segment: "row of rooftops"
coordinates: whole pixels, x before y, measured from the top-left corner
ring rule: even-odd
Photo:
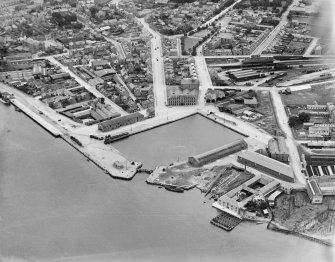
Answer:
[[[134,119],[142,118],[144,117],[141,113],[137,112],[133,113],[123,116],[108,120],[105,121],[99,124],[102,127],[108,127],[108,126],[116,124],[127,121]]]

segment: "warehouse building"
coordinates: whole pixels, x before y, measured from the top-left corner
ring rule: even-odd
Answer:
[[[290,166],[278,161],[268,157],[251,151],[249,151],[245,152],[239,153],[238,158],[238,162],[247,166],[255,169],[265,173],[275,178],[288,182],[292,182],[292,184],[295,180],[294,175],[292,171]]]
[[[328,176],[324,176],[312,177],[308,180],[307,181],[307,187],[306,185],[308,195],[310,199],[312,204],[321,204],[324,196],[335,196],[335,175],[332,175]]]
[[[247,148],[248,146],[244,139],[240,139],[226,145],[206,152],[198,155],[194,156],[188,158],[188,162],[193,166],[199,167],[211,162],[212,162],[220,158],[222,158]]]
[[[246,204],[257,196],[263,196],[265,197],[269,195],[273,192],[280,188],[280,182],[270,178],[260,175],[258,175],[253,178],[247,181],[241,185],[233,189],[222,196],[212,205],[221,210],[229,213],[238,217],[248,217],[248,213],[245,208]]]
[[[138,112],[136,112],[131,114],[116,118],[109,120],[104,121],[100,123],[99,122],[98,128],[100,131],[105,132],[113,130],[121,127],[124,126],[136,123],[137,122],[142,121],[144,118],[144,116]]]
[[[239,71],[235,71],[229,74],[229,76],[233,79],[237,81],[245,81],[258,78],[265,77],[265,74],[263,73],[258,72],[254,70],[241,70]]]

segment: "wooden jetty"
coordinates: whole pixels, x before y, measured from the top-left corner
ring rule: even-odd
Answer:
[[[221,213],[221,214],[214,218],[210,221],[211,223],[212,224],[218,227],[227,231],[230,231],[236,227],[242,220],[228,213],[224,212]]]

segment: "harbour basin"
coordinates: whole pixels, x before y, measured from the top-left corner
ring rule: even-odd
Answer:
[[[180,120],[139,133],[111,144],[122,153],[126,155],[128,159],[142,162],[145,168],[153,168],[158,165],[167,165],[176,161],[185,159],[189,156],[196,155],[227,144],[231,142],[244,137],[244,136],[199,114],[196,114]]]

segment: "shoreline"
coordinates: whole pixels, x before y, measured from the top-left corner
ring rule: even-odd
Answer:
[[[138,169],[142,167],[142,163],[134,162],[132,169],[121,170],[114,167],[109,167],[104,164],[101,157],[90,153],[90,149],[85,145],[81,146],[70,139],[70,135],[80,135],[75,132],[70,132],[66,133],[59,130],[56,126],[59,123],[52,124],[18,100],[13,98],[10,103],[22,110],[23,113],[51,134],[56,138],[60,137],[61,138],[84,156],[91,161],[105,173],[114,179],[131,180],[138,173]],[[181,120],[194,115],[198,114],[222,126],[247,137],[249,136],[237,130],[238,125],[232,127],[222,122],[220,117],[218,116],[218,120],[211,118],[202,110],[195,110],[181,114],[176,114],[171,117],[170,120],[155,119],[147,126],[140,125],[134,127],[140,129],[130,134],[133,135],[143,132]],[[297,236],[304,239],[309,240],[328,246],[333,246],[334,244],[330,241],[329,241],[286,229],[272,221],[270,221],[267,226],[268,229],[288,234]],[[166,184],[158,182],[154,182],[155,177],[156,179],[155,170],[157,172],[158,166],[145,182],[151,185],[161,186],[165,187]],[[121,153],[116,150],[117,154],[111,155],[111,160],[118,161],[115,157],[117,155],[128,161]],[[180,188],[187,190],[197,187],[197,183],[188,187],[182,186]],[[48,119],[53,120],[49,116],[41,111],[44,116],[48,117]],[[227,120],[228,123],[234,124],[234,122]],[[258,221],[247,221],[253,223]],[[154,122],[159,121],[158,124]],[[111,153],[113,152],[111,148]]]
[[[334,245],[334,243],[330,240],[321,239],[316,237],[312,236],[302,233],[290,230],[271,220],[268,224],[267,229],[283,233],[289,235],[297,236],[297,237],[308,240],[324,245],[331,247],[335,246]]]
[[[43,118],[34,112],[19,101],[18,100],[14,98],[15,99],[10,99],[11,104],[15,107],[19,108],[22,112],[43,128],[50,133],[55,137],[61,137],[62,134],[58,129],[48,122]]]

